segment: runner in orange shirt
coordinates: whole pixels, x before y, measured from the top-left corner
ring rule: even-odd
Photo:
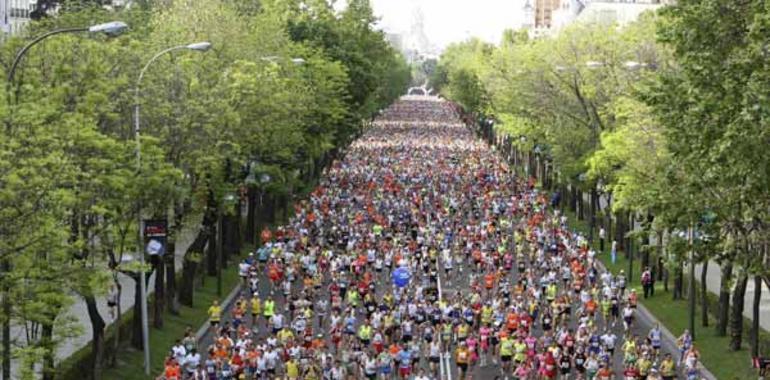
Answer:
[[[178,362],[172,358],[166,362],[164,372],[165,380],[181,380],[181,369]]]

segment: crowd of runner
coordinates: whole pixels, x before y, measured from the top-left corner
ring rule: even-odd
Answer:
[[[567,229],[566,217],[553,208],[547,194],[538,190],[533,180],[515,175],[511,167],[461,122],[451,103],[432,100],[398,101],[349,148],[344,158],[328,168],[315,191],[295,208],[295,215],[286,226],[261,233],[264,244],[238,267],[243,283],[241,294],[227,312],[216,302],[209,310],[213,343],[200,348],[192,330],[174,346],[167,360],[164,376],[167,380],[288,379],[465,379],[469,378],[550,379],[650,379],[697,378],[698,353],[687,333],[679,339],[680,352],[662,352],[662,331],[657,325],[641,333],[636,323],[637,295],[622,272],[616,276],[603,272],[586,238]]]

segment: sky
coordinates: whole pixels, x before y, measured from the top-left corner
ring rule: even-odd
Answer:
[[[425,33],[432,44],[443,47],[452,42],[461,41],[473,36],[495,43],[499,42],[502,31],[508,28],[518,28],[523,20],[523,10],[524,0],[370,0],[372,4],[376,15],[381,18],[379,26],[387,32],[409,32],[414,16],[415,9],[420,8],[424,15]]]

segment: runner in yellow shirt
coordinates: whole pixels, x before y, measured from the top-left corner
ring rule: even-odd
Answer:
[[[261,301],[256,292],[254,294],[251,300],[251,304],[252,316],[253,324],[256,325],[257,323],[257,319],[259,315],[261,312]]]
[[[522,363],[526,360],[526,354],[527,346],[523,340],[519,339],[515,344],[514,342],[514,359],[516,366],[517,366]]]
[[[220,326],[222,310],[218,300],[214,300],[212,306],[209,307],[208,312],[209,317],[210,321],[210,325],[214,333],[216,333],[216,329]]]
[[[275,302],[271,299],[268,299],[264,301],[262,313],[266,321],[266,327],[268,327],[270,319],[273,317],[274,313],[275,306]]]
[[[506,336],[501,336],[500,341],[500,357],[502,365],[504,372],[509,370],[514,349],[514,344],[511,338],[509,338],[506,333]]]
[[[297,380],[299,377],[299,367],[295,359],[291,358],[290,360],[286,362],[286,375],[289,380]]]
[[[457,365],[459,369],[460,375],[460,379],[464,379],[467,372],[470,359],[470,353],[468,348],[464,342],[460,342],[459,346],[455,352],[455,357]]]
[[[673,359],[672,360],[671,354],[666,354],[663,360],[660,365],[660,371],[661,375],[664,380],[673,380],[676,376],[676,366]]]
[[[284,344],[294,337],[294,333],[290,330],[288,326],[284,326],[277,334],[277,337],[279,341],[283,344]]]

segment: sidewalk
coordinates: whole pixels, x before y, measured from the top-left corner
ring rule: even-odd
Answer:
[[[761,290],[760,309],[760,327],[766,331],[770,331],[770,290],[764,282]],[[719,295],[721,280],[721,272],[719,264],[711,259],[708,266],[706,285],[709,292],[715,295]],[[743,315],[747,320],[753,320],[753,310],[752,312],[754,293],[754,281],[750,280],[747,284],[744,306]],[[605,196],[600,196],[599,201],[599,211],[604,209],[609,205]],[[696,276],[696,280],[699,284],[702,265],[697,263],[695,267]],[[589,203],[588,194],[584,193],[583,196],[587,206]],[[651,243],[656,242],[656,236],[651,236]],[[641,224],[637,224],[635,228],[641,228]]]
[[[637,316],[639,324],[643,325],[648,330],[655,324],[659,324],[663,337],[662,341],[664,350],[667,352],[675,354],[679,351],[677,344],[677,337],[662,323],[640,302],[637,306]],[[704,366],[702,362],[698,360],[699,373],[701,380],[717,380],[716,376]],[[598,266],[602,272],[608,271],[604,265],[600,260],[596,260]]]
[[[766,331],[770,331],[770,290],[764,282],[761,289],[760,308],[760,327]],[[720,283],[721,271],[719,266],[715,261],[710,261],[708,266],[706,282],[707,289],[712,293],[718,295],[720,290]],[[755,289],[754,282],[751,278],[747,283],[747,288],[745,298],[743,314],[746,319],[753,320],[753,302]],[[695,268],[697,280],[699,280],[702,266],[698,263]]]
[[[77,337],[65,340],[57,349],[56,358],[57,363],[67,358],[91,342],[92,336],[91,324],[85,302],[80,296],[74,294],[74,302],[69,309],[66,314],[75,319],[83,332]],[[194,239],[200,226],[196,224],[194,228],[190,228],[183,230],[176,246],[175,259],[177,272],[181,269],[185,252]],[[128,312],[134,305],[135,282],[129,277],[123,274],[119,274],[119,281],[122,287],[120,302],[122,313]],[[115,322],[110,319],[106,297],[98,297],[97,304],[99,311],[107,326]],[[23,326],[16,325],[11,327],[11,338],[20,343],[25,341],[25,331]],[[18,378],[18,361],[13,361],[12,366],[12,378]],[[148,294],[154,292],[154,274],[149,278]]]

